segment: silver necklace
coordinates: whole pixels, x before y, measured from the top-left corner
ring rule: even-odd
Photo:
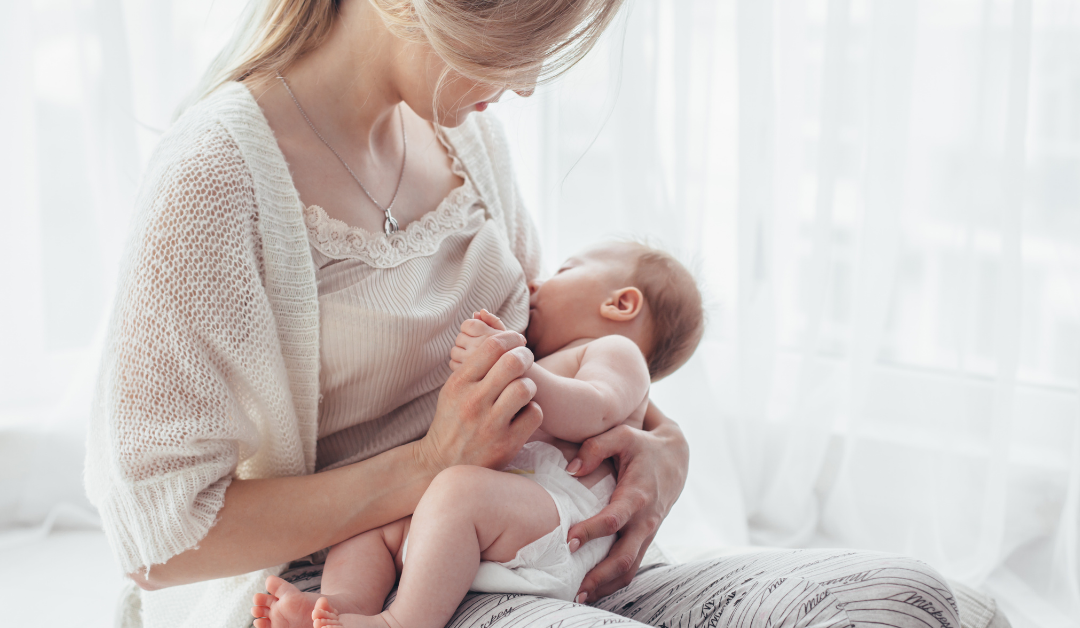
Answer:
[[[399,224],[390,213],[398,194],[404,173],[407,155],[407,135],[405,129],[403,113],[399,110],[403,142],[403,159],[398,181],[393,195],[388,205],[384,208],[377,202],[342,157],[318,131],[311,121],[293,93],[285,78],[278,73],[277,77],[282,83],[301,114],[312,130],[323,143],[338,159],[356,182],[367,197],[375,206],[385,214],[384,231],[388,236],[399,231]]]

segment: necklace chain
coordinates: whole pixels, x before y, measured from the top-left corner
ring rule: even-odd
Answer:
[[[403,113],[399,110],[403,143],[403,153],[402,164],[397,183],[392,197],[388,205],[384,208],[378,203],[338,152],[331,145],[319,132],[309,118],[292,91],[287,81],[281,74],[276,76],[280,80],[299,111],[311,129],[322,142],[337,158],[356,182],[367,197],[377,208],[385,214],[384,231],[387,236],[399,231],[398,222],[393,218],[391,211],[398,194],[404,174],[407,155],[407,135],[405,129]]]

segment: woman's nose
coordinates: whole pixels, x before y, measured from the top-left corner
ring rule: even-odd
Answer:
[[[535,84],[528,88],[518,89],[513,90],[519,97],[526,98],[530,97],[535,91]]]

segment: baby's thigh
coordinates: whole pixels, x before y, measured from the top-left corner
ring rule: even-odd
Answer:
[[[500,481],[499,502],[495,505],[496,515],[502,519],[503,526],[499,534],[481,554],[481,559],[497,562],[507,562],[514,559],[520,549],[549,534],[559,527],[560,520],[558,510],[552,497],[543,487],[531,480],[516,475],[501,473],[505,477]]]
[[[559,526],[559,514],[551,495],[537,483],[520,475],[471,466],[456,466],[440,473],[425,495],[422,505],[430,508],[417,507],[417,519],[424,515],[470,520],[475,527],[482,560],[505,562],[512,560],[519,549],[554,531]]]
[[[382,527],[380,530],[384,541],[394,558],[395,567],[398,574],[402,572],[405,546],[405,541],[408,537],[409,531],[411,526],[412,516],[410,515]]]

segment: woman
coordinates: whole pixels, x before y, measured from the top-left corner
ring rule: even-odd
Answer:
[[[223,55],[199,98],[163,138],[147,172],[110,336],[89,443],[87,485],[125,572],[146,591],[127,600],[146,626],[237,626],[250,624],[250,600],[269,575],[326,547],[409,514],[435,474],[455,464],[502,467],[541,421],[531,382],[521,377],[532,360],[520,335],[528,318],[527,282],[540,268],[536,234],[516,191],[501,130],[481,112],[508,88],[528,96],[536,82],[571,64],[588,50],[619,8],[617,0],[272,0]],[[645,551],[684,483],[689,450],[676,425],[650,406],[643,431],[615,430],[584,444],[580,468],[586,473],[610,456],[620,462],[619,487],[603,513],[571,529],[570,544],[619,532],[612,554],[587,576],[578,599],[595,607],[485,595],[466,599],[454,623],[496,626],[528,617],[617,622],[675,623],[700,613],[737,622],[831,617],[838,622],[867,604],[894,619],[919,614],[957,626],[947,588],[933,572],[912,560],[848,552],[770,553],[704,564],[655,568],[634,578]],[[494,338],[468,367],[451,376],[446,357],[461,320],[482,307],[494,309],[511,330]]]

